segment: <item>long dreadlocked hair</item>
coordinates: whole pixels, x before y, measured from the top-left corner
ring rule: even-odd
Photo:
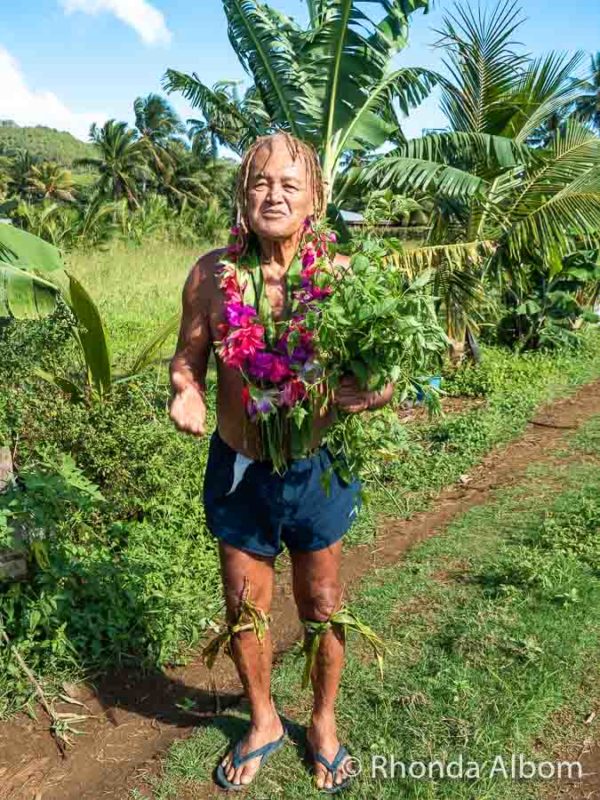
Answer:
[[[252,165],[257,152],[264,146],[271,147],[273,141],[277,138],[283,139],[293,160],[296,161],[300,156],[306,164],[308,183],[312,194],[314,211],[313,218],[317,221],[323,217],[325,210],[325,189],[323,177],[318,155],[313,146],[284,131],[279,131],[270,135],[259,137],[248,149],[244,155],[239,171],[236,190],[237,225],[239,229],[239,238],[244,252],[252,235],[249,224],[248,215],[248,186]]]

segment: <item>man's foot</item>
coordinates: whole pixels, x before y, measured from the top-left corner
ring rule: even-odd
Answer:
[[[242,756],[260,747],[281,737],[285,732],[280,718],[273,703],[273,715],[258,723],[252,722],[246,736],[242,739],[241,752]],[[257,756],[242,764],[238,768],[234,768],[232,762],[233,748],[227,754],[221,763],[227,780],[235,784],[246,785],[250,783],[258,770],[261,762],[261,755]]]
[[[314,753],[319,752],[331,763],[337,755],[340,745],[336,732],[336,726],[334,717],[318,720],[313,717],[312,723],[307,730],[306,737],[311,748]],[[342,783],[351,775],[345,771],[345,767],[349,760],[349,756],[344,758],[333,774],[322,764],[315,760],[314,765],[316,786],[320,789],[325,788],[330,789]]]

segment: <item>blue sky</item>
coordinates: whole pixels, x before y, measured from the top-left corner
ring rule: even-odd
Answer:
[[[229,44],[221,0],[19,0],[0,0],[0,119],[9,118],[21,124],[46,124],[71,131],[85,140],[90,123],[112,117],[131,121],[133,98],[161,89],[161,77],[167,67],[196,72],[209,84],[221,79],[242,79],[246,78]],[[589,52],[600,50],[600,1],[580,0],[576,3],[554,3],[547,0],[522,0],[521,6],[527,19],[519,36],[529,51],[537,55],[555,49],[572,52],[580,48]],[[437,38],[432,28],[438,27],[444,12],[452,7],[452,0],[437,0],[434,10],[427,15],[413,15],[410,46],[397,58],[399,64],[441,68],[440,53],[430,46]],[[444,124],[434,95],[405,124],[407,135],[419,135],[423,127],[438,127]],[[302,0],[271,0],[273,6],[300,19],[305,15]],[[184,119],[196,113],[176,95],[171,100]],[[482,0],[484,7],[494,3]]]

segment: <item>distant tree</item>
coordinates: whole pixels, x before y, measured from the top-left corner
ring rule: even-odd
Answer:
[[[194,72],[191,77],[169,69],[165,81],[165,86],[169,91],[180,90],[192,104],[200,109],[205,121],[197,120],[187,120],[194,132],[203,133],[202,125],[210,141],[212,152],[216,155],[220,144],[241,155],[244,150],[257,136],[267,133],[271,126],[270,118],[254,86],[250,87],[241,98],[238,89],[239,81],[222,80],[215,83],[212,88],[203,84]]]
[[[175,166],[170,161],[170,155],[167,149],[167,144],[179,135],[185,134],[185,127],[168,101],[158,94],[152,93],[144,97],[136,98],[133,105],[135,117],[135,127],[139,134],[139,140],[147,150],[149,163],[159,179]]]
[[[149,140],[154,144],[163,145],[169,140],[185,132],[185,128],[176,112],[168,101],[160,95],[152,93],[144,97],[137,97],[133,105],[135,116],[135,126],[140,134],[140,138]]]
[[[212,160],[215,161],[218,155],[218,142],[211,132],[207,123],[203,120],[191,118],[187,120],[187,132],[188,138],[191,144],[191,150],[194,155],[201,164],[205,164]]]
[[[16,151],[10,161],[9,172],[9,189],[11,193],[22,196],[27,194],[29,187],[29,178],[32,168],[36,162],[28,150],[22,149]]]
[[[600,133],[600,51],[596,55],[592,56],[589,76],[582,88],[581,93],[576,102],[576,108],[579,118],[586,122],[590,123]]]
[[[110,119],[100,128],[94,123],[90,129],[90,139],[97,149],[98,157],[78,159],[77,163],[84,166],[93,166],[100,174],[96,189],[99,194],[117,200],[125,196],[130,207],[139,207],[139,183],[150,175],[146,160],[147,149],[138,137],[136,131],[129,129],[126,123]]]
[[[53,199],[71,202],[75,199],[73,194],[74,184],[73,178],[69,170],[65,169],[55,162],[48,161],[32,166],[28,178],[28,188],[29,192],[45,199]]]

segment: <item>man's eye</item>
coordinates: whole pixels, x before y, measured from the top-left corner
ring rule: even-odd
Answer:
[[[286,190],[298,191],[298,186],[293,184],[286,184],[285,186]]]

